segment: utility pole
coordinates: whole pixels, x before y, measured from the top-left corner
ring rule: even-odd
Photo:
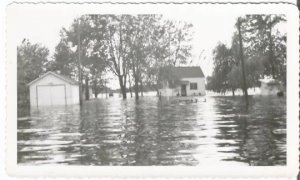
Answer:
[[[275,67],[273,57],[274,59],[273,49],[272,34],[272,26],[270,26],[269,29],[268,38],[269,36],[269,60],[271,64],[272,72],[272,78],[275,79]]]
[[[245,69],[244,62],[244,58],[243,45],[241,31],[241,21],[239,17],[238,19],[238,23],[237,23],[239,38],[240,55],[240,57],[242,69],[243,86],[244,95],[246,103],[246,107],[247,106],[249,105],[248,96],[246,80]]]
[[[78,61],[77,66],[78,64],[78,69],[79,85],[79,98],[80,106],[81,106],[83,101],[82,98],[82,79],[81,64],[81,44],[80,29],[80,19],[78,19],[77,22],[77,32],[78,44],[77,49],[78,47]]]

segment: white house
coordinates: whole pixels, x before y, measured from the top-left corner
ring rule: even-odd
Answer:
[[[261,83],[260,89],[261,95],[278,95],[278,93],[283,92],[283,86],[281,82],[280,81],[269,78],[264,78],[259,80]]]
[[[34,80],[28,84],[30,91],[30,105],[36,107],[43,106],[66,105],[75,104],[79,104],[79,86],[77,82],[65,76],[57,74],[53,72],[48,72]]]
[[[172,73],[178,81],[175,86],[176,87],[170,88],[169,83],[170,85],[170,83],[166,81],[163,86],[163,88],[159,90],[160,95],[163,96],[202,96],[206,94],[205,91],[205,77],[201,68],[202,67],[196,66],[192,66],[194,67],[175,67],[172,69]]]

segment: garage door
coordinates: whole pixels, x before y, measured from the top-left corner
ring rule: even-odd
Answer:
[[[66,98],[65,85],[44,85],[42,86],[37,86],[37,96],[38,106],[45,106],[62,105],[66,105]]]

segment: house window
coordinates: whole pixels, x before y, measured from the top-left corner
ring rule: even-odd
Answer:
[[[190,89],[193,90],[197,90],[197,83],[190,83]]]

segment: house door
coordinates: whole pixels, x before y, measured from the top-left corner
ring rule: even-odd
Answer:
[[[37,86],[37,105],[40,106],[44,106],[61,105],[66,105],[66,96],[65,85],[40,85],[42,86]]]
[[[187,96],[186,91],[186,86],[187,85],[183,84],[181,86],[181,96]]]

